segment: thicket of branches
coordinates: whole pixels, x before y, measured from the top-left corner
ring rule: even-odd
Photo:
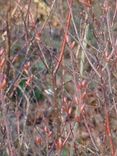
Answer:
[[[117,117],[117,50],[117,0],[81,0],[77,1],[73,0],[48,0],[47,2],[42,0],[29,0],[25,1],[19,0],[13,0],[5,1],[0,1],[0,33],[0,122],[0,156],[7,156],[64,156],[117,156]]]

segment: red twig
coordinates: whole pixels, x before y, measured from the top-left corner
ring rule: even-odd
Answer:
[[[16,154],[15,147],[14,147],[12,138],[11,133],[9,126],[9,122],[7,118],[7,117],[6,113],[7,115],[7,110],[5,102],[5,96],[4,91],[0,91],[0,101],[2,109],[4,124],[5,125],[7,140],[6,138],[8,150],[9,154],[9,156],[16,156]]]
[[[62,59],[63,57],[66,44],[67,43],[66,38],[67,35],[70,27],[71,15],[70,9],[69,9],[67,17],[66,25],[65,29],[66,27],[66,29],[63,40],[60,52],[59,58],[57,63],[53,72],[53,74],[54,76],[57,72],[59,68],[62,61]],[[73,0],[69,0],[69,5],[71,9],[73,1]]]
[[[107,106],[108,106],[107,96],[105,90],[106,92],[106,87],[104,82],[102,78],[102,82],[103,86],[102,85],[104,99],[105,105],[105,122],[106,130],[110,143],[112,156],[115,156],[115,148],[113,142],[112,136],[111,132],[110,123],[109,111]]]
[[[111,131],[110,124],[109,112],[106,112],[106,122],[105,120],[106,124],[106,131],[109,138],[110,144],[111,146],[112,156],[115,156],[115,150],[113,142],[112,137]]]

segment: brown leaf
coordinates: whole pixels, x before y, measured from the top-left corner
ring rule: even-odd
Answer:
[[[7,86],[6,75],[2,73],[0,73],[0,90],[4,90],[6,87]]]
[[[92,1],[93,0],[80,0],[78,1],[87,7],[91,7]]]

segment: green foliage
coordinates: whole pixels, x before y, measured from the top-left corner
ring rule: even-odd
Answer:
[[[68,156],[68,150],[64,148],[61,154],[61,156]]]
[[[33,93],[31,92],[30,94],[30,90],[27,86],[26,88],[26,79],[23,79],[19,84],[19,86],[21,87],[17,88],[17,91],[18,97],[22,97],[23,95],[22,91],[19,89],[20,88],[25,92],[25,93],[30,95],[31,94],[33,98],[34,100],[39,101],[44,99],[44,96],[41,90],[38,89],[40,88],[34,88]],[[34,95],[32,95],[32,94],[33,94]]]
[[[23,90],[25,90],[26,79],[24,79],[19,83],[19,87]],[[22,91],[18,88],[17,87],[17,91],[18,97],[24,96],[22,94]]]
[[[6,151],[1,151],[0,154],[0,156],[8,156],[8,155]]]
[[[44,99],[44,95],[43,95],[42,91],[41,91],[37,88],[35,88],[34,91],[34,98],[38,101],[43,100]]]
[[[96,39],[94,35],[94,30],[93,25],[90,24],[89,27],[88,31],[87,38],[88,43],[95,47],[97,47],[97,43]]]
[[[41,61],[37,63],[36,66],[37,70],[39,70],[40,71],[45,69],[45,66],[43,62]]]

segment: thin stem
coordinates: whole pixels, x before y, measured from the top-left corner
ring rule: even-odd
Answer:
[[[66,24],[65,29],[66,27],[65,31],[66,29],[64,36],[61,48],[59,58],[57,63],[53,72],[53,74],[54,76],[57,72],[59,68],[63,58],[65,48],[67,41],[66,42],[66,37],[68,34],[69,28],[70,28],[71,14],[69,9],[68,12]],[[73,0],[69,0],[70,7],[72,7]]]

